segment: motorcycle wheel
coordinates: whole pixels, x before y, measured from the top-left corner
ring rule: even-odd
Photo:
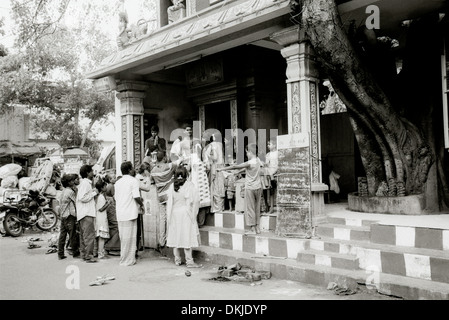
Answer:
[[[16,220],[18,216],[14,213],[9,213],[5,216],[4,225],[5,233],[13,237],[17,237],[21,235],[23,231],[23,227],[21,223],[20,222]]]
[[[6,231],[4,227],[4,220],[3,218],[0,222],[0,234],[1,236],[5,236],[6,235]]]
[[[52,229],[56,226],[58,221],[58,217],[56,213],[51,209],[45,209],[41,215],[39,216],[36,224],[37,228],[44,231],[48,231]]]

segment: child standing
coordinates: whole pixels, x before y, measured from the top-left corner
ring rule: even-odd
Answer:
[[[223,172],[225,179],[226,198],[227,198],[229,210],[232,212],[234,211],[236,186],[235,185],[236,181],[241,178],[240,172],[245,169],[242,169],[238,170],[234,170],[227,172]]]
[[[270,182],[269,187],[264,190],[264,196],[267,208],[268,208],[268,214],[272,214],[274,207],[274,199],[277,185],[277,181],[276,177],[278,169],[278,153],[277,148],[276,139],[271,139],[268,143],[268,147],[269,151],[266,155],[265,170],[265,175],[269,178]],[[271,201],[268,203],[268,199]]]
[[[76,236],[76,208],[75,204],[76,200],[75,183],[77,176],[70,174],[66,174],[62,176],[61,182],[64,188],[62,192],[60,203],[60,212],[59,212],[61,221],[60,226],[60,230],[58,246],[58,258],[61,260],[66,258],[64,251],[67,235],[69,235],[69,243],[74,257],[80,257],[79,248],[79,242]]]
[[[98,258],[103,259],[105,256],[105,251],[104,247],[105,243],[109,237],[109,232],[108,219],[106,209],[110,204],[110,200],[106,200],[105,193],[107,190],[107,183],[103,179],[99,179],[95,185],[96,189],[100,192],[96,200],[96,234],[98,246]]]
[[[247,162],[218,169],[218,171],[226,170],[245,169],[245,224],[251,227],[251,231],[244,234],[260,234],[260,230],[259,226],[260,222],[260,210],[262,191],[262,185],[260,176],[262,172],[262,168],[263,164],[257,156],[257,144],[249,144],[246,148],[246,154],[248,158]]]
[[[114,187],[113,183],[108,182],[105,193],[106,201],[110,203],[106,209],[108,223],[109,233],[109,240],[105,243],[104,247],[105,251],[110,255],[116,256],[120,256],[120,239],[119,235],[117,218],[116,213],[116,209],[114,195]]]

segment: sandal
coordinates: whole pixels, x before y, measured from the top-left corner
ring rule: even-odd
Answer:
[[[56,253],[58,250],[55,248],[51,248],[47,250],[46,254]]]

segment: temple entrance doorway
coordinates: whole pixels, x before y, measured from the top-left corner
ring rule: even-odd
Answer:
[[[230,101],[221,101],[213,103],[209,104],[206,104],[204,108],[204,115],[205,123],[204,130],[213,129],[219,130],[221,134],[221,138],[220,142],[223,142],[225,137],[226,129],[231,129],[232,127],[231,109],[231,105]]]

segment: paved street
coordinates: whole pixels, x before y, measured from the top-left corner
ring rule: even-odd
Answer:
[[[47,254],[50,233],[32,233],[28,232],[19,238],[0,237],[0,300],[112,300],[277,300],[394,300],[394,298],[377,294],[371,294],[362,291],[352,295],[340,296],[327,289],[295,282],[276,279],[257,281],[257,285],[239,282],[216,282],[209,280],[217,276],[218,266],[204,262],[204,267],[200,269],[188,269],[192,272],[190,278],[185,275],[186,268],[177,266],[169,259],[150,249],[146,249],[138,260],[137,264],[131,267],[122,267],[118,265],[119,258],[114,256],[94,264],[88,264],[79,259],[75,259],[70,256],[64,260],[58,260],[56,253]],[[89,286],[90,282],[105,274],[112,275],[116,278],[101,286]],[[28,249],[27,237],[39,238],[43,241],[34,242],[41,248]]]

